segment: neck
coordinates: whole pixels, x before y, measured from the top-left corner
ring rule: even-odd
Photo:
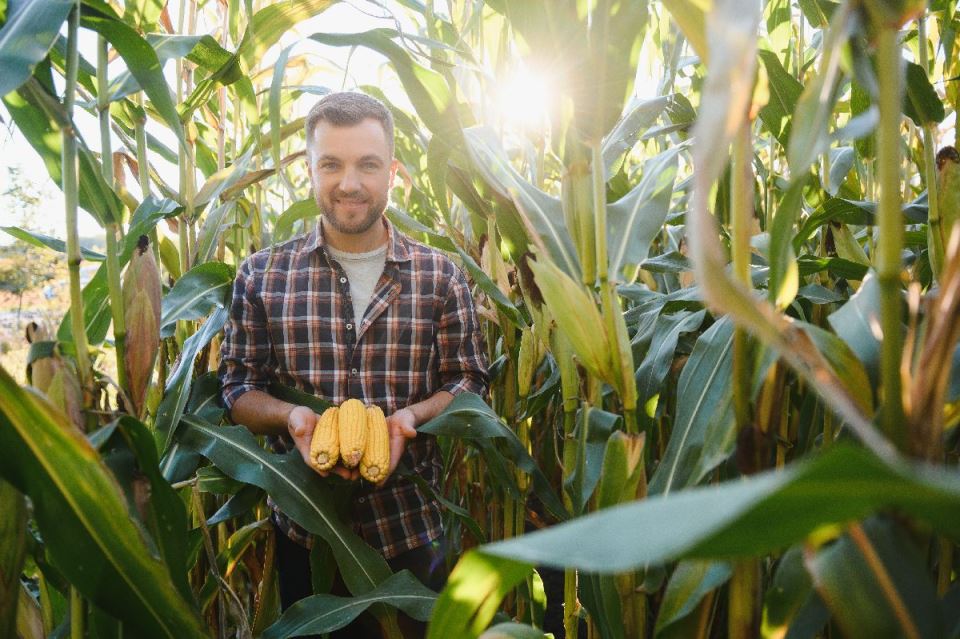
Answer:
[[[366,231],[358,234],[352,233],[341,233],[325,222],[322,215],[320,221],[324,243],[339,251],[354,253],[363,253],[372,251],[386,244],[388,236],[387,228],[381,220]]]

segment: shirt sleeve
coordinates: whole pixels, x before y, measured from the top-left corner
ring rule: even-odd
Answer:
[[[222,388],[222,397],[228,412],[241,395],[251,390],[266,391],[270,380],[272,354],[265,310],[257,293],[256,277],[249,259],[241,264],[235,281],[228,319],[224,329],[224,338],[221,346],[218,373]]]
[[[473,301],[466,278],[459,269],[454,268],[455,273],[450,281],[450,285],[438,326],[436,340],[439,353],[439,373],[441,385],[440,390],[447,391],[454,395],[464,392],[471,392],[483,396],[488,386],[488,372],[484,353],[482,336]]]

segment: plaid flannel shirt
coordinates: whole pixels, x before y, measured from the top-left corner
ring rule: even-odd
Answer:
[[[313,232],[251,255],[239,267],[223,343],[219,371],[224,402],[229,410],[241,394],[254,389],[265,391],[272,380],[338,404],[352,397],[380,407],[387,415],[441,391],[484,393],[488,382],[480,330],[467,281],[460,269],[442,253],[411,240],[385,221],[388,232],[386,265],[360,325],[355,326],[348,279],[342,267],[326,253],[319,225]],[[442,533],[439,505],[410,480],[393,476],[380,489],[363,481],[352,507],[354,524],[364,539],[388,558],[433,541]],[[435,489],[440,490],[441,460],[435,437],[420,435],[408,443],[402,462]],[[272,505],[279,525],[295,542],[310,547],[310,535]],[[272,450],[283,453],[295,448],[287,435],[267,438]]]

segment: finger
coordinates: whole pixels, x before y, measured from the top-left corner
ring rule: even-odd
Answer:
[[[346,480],[351,481],[353,478],[353,473],[356,472],[350,469],[340,466],[336,466],[333,471],[340,477]]]

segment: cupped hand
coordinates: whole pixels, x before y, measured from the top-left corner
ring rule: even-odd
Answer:
[[[315,413],[310,408],[303,406],[297,406],[288,414],[287,421],[288,431],[304,461],[308,466],[324,478],[332,473],[339,476],[348,481],[356,481],[359,477],[359,468],[349,469],[339,464],[327,471],[317,470],[310,458],[310,449],[313,433],[320,416]]]
[[[404,452],[407,441],[417,436],[415,415],[410,409],[403,408],[387,417],[386,422],[388,428],[390,449],[390,462],[387,475],[383,482],[395,471]]]

